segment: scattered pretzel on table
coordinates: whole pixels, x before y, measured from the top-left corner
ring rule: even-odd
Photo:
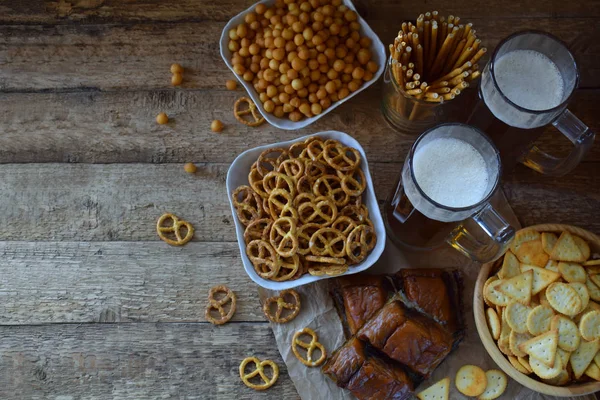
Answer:
[[[292,340],[292,350],[297,359],[305,365],[310,367],[314,367],[318,366],[324,362],[327,356],[325,348],[318,340],[318,335],[311,329],[306,327],[295,333]],[[307,352],[306,359],[300,355],[298,347],[304,348]],[[316,349],[320,350],[321,356],[315,360],[312,359],[313,354]],[[308,335],[312,338],[310,342],[305,342],[299,338],[303,335]]]
[[[255,390],[261,391],[270,388],[277,380],[279,376],[279,369],[277,364],[270,360],[265,360],[261,361],[255,357],[247,357],[240,363],[239,370],[240,378],[245,385]],[[269,365],[273,371],[273,376],[270,378],[265,374],[264,367]],[[246,374],[245,370],[247,365],[252,363],[257,367],[250,373]],[[261,384],[255,384],[249,381],[257,375],[262,379],[263,383]]]
[[[205,315],[206,320],[216,325],[221,325],[229,321],[234,315],[236,308],[236,297],[234,292],[223,284],[210,289],[208,298],[209,304],[206,306]],[[219,300],[215,299],[215,295],[220,292],[225,293],[225,297]],[[221,318],[216,318],[211,315],[211,311],[217,310]],[[228,312],[226,312],[224,307],[231,302],[231,306]]]
[[[300,295],[294,289],[288,289],[280,292],[278,296],[274,296],[266,299],[263,305],[263,311],[265,315],[270,321],[283,324],[293,320],[298,315],[301,305]],[[286,316],[282,316],[284,310],[292,311]],[[276,306],[275,312],[271,312],[271,307],[274,303]],[[286,296],[291,297],[292,301],[286,301]]]
[[[255,127],[260,125],[266,120],[258,112],[255,103],[250,99],[246,97],[242,97],[235,102],[234,107],[234,115],[237,120],[242,123],[248,126]],[[248,109],[240,109],[240,105],[244,102],[248,104]],[[251,114],[253,121],[242,118],[242,116],[246,115]]]
[[[170,213],[165,213],[158,219],[156,229],[160,239],[173,246],[182,246],[191,240],[194,234],[194,228],[188,221],[181,220],[176,216]],[[185,236],[180,235],[183,228],[185,228],[186,232]],[[175,239],[168,237],[168,234],[174,234]],[[169,225],[164,223],[169,220],[173,222]]]

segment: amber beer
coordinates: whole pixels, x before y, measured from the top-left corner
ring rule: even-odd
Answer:
[[[566,109],[569,100],[578,83],[579,77],[576,64],[572,55],[558,39],[544,32],[528,31],[514,34],[500,43],[483,72],[479,90],[479,101],[468,119],[467,123],[484,131],[492,140],[499,150],[504,170],[512,170],[517,163],[521,162],[539,172],[551,175],[564,175],[574,168],[580,161],[593,142],[594,134],[576,117]],[[574,150],[564,159],[550,156],[534,146],[534,142],[544,133],[545,127],[551,123],[574,144]]]

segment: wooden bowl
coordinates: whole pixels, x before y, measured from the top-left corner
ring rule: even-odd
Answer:
[[[560,397],[568,397],[585,395],[600,391],[600,382],[575,383],[569,386],[552,386],[530,377],[516,370],[510,363],[504,354],[500,351],[489,330],[485,316],[484,309],[484,303],[482,291],[485,282],[489,276],[494,263],[492,262],[483,265],[480,271],[476,282],[473,307],[476,326],[481,340],[485,348],[496,364],[506,373],[515,380],[524,386],[539,393]],[[569,225],[559,224],[539,224],[522,229],[559,233],[563,231],[568,231],[581,237],[588,242],[593,253],[600,253],[600,237],[586,230]]]

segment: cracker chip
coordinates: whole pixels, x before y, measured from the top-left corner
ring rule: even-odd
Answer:
[[[538,266],[543,268],[549,260],[549,255],[544,252],[543,249],[541,240],[535,240],[522,243],[515,254],[518,259],[521,263]]]
[[[580,321],[579,326],[579,330],[583,339],[587,341],[592,341],[600,338],[600,311],[590,311],[583,316]]]
[[[512,330],[518,333],[523,333],[527,332],[527,320],[528,316],[532,309],[512,299],[505,310],[506,316],[506,320],[508,324]]]
[[[600,266],[600,259],[593,259],[595,260],[590,260],[583,262],[582,266],[583,265],[587,267],[588,266]]]
[[[455,378],[455,384],[457,389],[464,395],[474,397],[481,395],[485,391],[487,384],[487,377],[484,371],[479,367],[472,365],[464,365],[458,371]]]
[[[450,378],[446,377],[427,388],[416,395],[418,399],[423,400],[448,400],[450,391]]]
[[[534,337],[528,333],[519,333],[512,331],[509,337],[509,347],[511,351],[515,356],[520,357],[524,357],[528,354],[523,351],[519,350],[518,346]]]
[[[533,357],[529,357],[529,363],[534,373],[539,377],[543,379],[551,379],[559,375],[563,369],[561,358],[557,357],[553,367],[549,367],[545,364],[539,360]]]
[[[576,315],[573,319],[573,321],[577,324],[579,323],[582,317],[586,314],[591,311],[598,310],[600,310],[600,304],[590,300],[587,307],[580,313]]]
[[[568,231],[563,231],[552,250],[550,256],[551,258],[556,260],[563,261],[582,262],[588,260],[583,255],[581,251],[575,242],[572,235]]]
[[[555,377],[550,379],[542,379],[542,381],[550,385],[555,386],[561,386],[566,384],[570,382],[571,380],[569,373],[564,369],[562,369],[559,374]]]
[[[558,348],[557,349],[557,358],[558,356],[561,360],[563,367],[568,365],[569,360],[570,358],[571,352],[563,350],[564,349]]]
[[[525,264],[521,264],[520,268],[522,273],[532,269],[533,273],[532,296],[540,292],[552,283],[558,280],[561,276],[559,273],[543,268],[536,266]]]
[[[519,260],[510,250],[505,253],[501,269],[498,272],[498,276],[502,279],[508,279],[520,274],[521,273]]]
[[[529,241],[537,240],[541,239],[541,234],[534,230],[519,230],[515,235],[512,244],[511,242],[510,250],[515,254],[522,244]]]
[[[590,248],[587,242],[582,238],[578,236],[574,235],[573,234],[573,239],[575,243],[579,249],[582,254],[582,258],[581,262],[585,261],[590,258],[590,254],[591,254]]]
[[[526,375],[530,374],[530,371],[525,368],[519,361],[517,357],[513,356],[508,356],[509,361],[513,366],[518,371]]]
[[[586,309],[589,303],[590,299],[589,291],[584,283],[575,282],[573,283],[569,283],[570,286],[574,288],[577,292],[582,301],[582,309]]]
[[[573,316],[579,313],[582,309],[582,302],[576,290],[568,284],[560,282],[554,282],[546,290],[546,298],[553,309],[562,314]]]
[[[588,290],[588,291],[590,298],[596,301],[600,301],[600,287],[599,287],[591,280],[589,276],[585,283]]]
[[[494,369],[492,369],[485,372],[487,380],[487,384],[483,393],[479,395],[478,400],[491,400],[495,399],[499,397],[503,394],[506,389],[508,382],[506,375],[504,372]]]
[[[558,343],[558,330],[553,330],[533,338],[519,345],[519,350],[540,361],[549,367],[553,367],[555,363]]]
[[[498,341],[498,346],[501,351],[502,352],[507,355],[513,355],[510,349],[509,340],[510,335],[512,331],[508,324],[506,321],[505,311],[501,315],[501,328],[500,337]]]
[[[600,274],[590,274],[589,277],[594,284],[599,287],[600,287]]]
[[[500,338],[501,326],[500,320],[496,311],[492,308],[486,308],[486,318],[490,332],[494,340],[498,340]]]
[[[537,336],[542,334],[551,330],[551,321],[554,316],[554,312],[552,308],[544,305],[539,305],[532,310],[528,315],[526,325],[528,330],[531,335]]]
[[[576,324],[571,320],[561,315],[557,315],[552,318],[550,330],[557,330],[559,335],[558,341],[558,345],[560,349],[567,351],[575,351],[580,343],[580,335],[579,330]]]
[[[490,305],[503,306],[509,305],[510,298],[502,292],[498,291],[496,287],[499,283],[503,282],[502,280],[498,280],[487,285],[484,289],[484,298],[487,299]]]
[[[575,378],[578,379],[582,376],[590,364],[600,347],[600,341],[597,339],[593,341],[588,341],[582,340],[579,346],[571,355],[570,362]]]
[[[588,376],[597,381],[600,381],[600,368],[594,363],[590,363],[589,367],[586,370],[584,374]]]
[[[545,269],[558,273],[558,262],[554,260],[549,260],[545,267]]]
[[[559,262],[558,266],[558,270],[565,281],[570,282],[578,282],[585,283],[587,277],[585,269],[580,265],[575,263]]]
[[[544,232],[542,233],[541,234],[541,238],[543,250],[544,250],[549,256],[558,238],[554,233]]]
[[[529,372],[527,373],[533,373],[533,371],[529,363],[528,358],[522,357],[517,357],[517,359],[522,366]]]
[[[525,305],[529,305],[531,298],[532,291],[533,271],[528,271],[506,280],[502,280],[490,286],[509,297],[520,302]]]

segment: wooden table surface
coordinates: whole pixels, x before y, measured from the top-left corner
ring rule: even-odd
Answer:
[[[253,3],[249,0],[181,0],[170,2],[155,0],[46,0],[0,1],[0,215],[0,399],[146,399],[163,398],[200,399],[298,399],[275,345],[273,335],[259,308],[257,288],[243,272],[225,189],[226,172],[233,158],[244,149],[333,128],[355,136],[366,150],[380,201],[389,192],[412,140],[396,136],[380,116],[380,89],[377,84],[302,131],[288,132],[265,125],[257,129],[242,126],[233,119],[232,104],[243,93],[227,91],[223,83],[232,76],[219,56],[218,38],[227,20]],[[579,60],[582,84],[570,108],[598,133],[600,129],[600,1],[544,0],[525,2],[472,0],[409,2],[360,0],[356,7],[386,44],[394,38],[401,22],[429,9],[459,16],[474,23],[478,34],[491,50],[506,35],[524,28],[545,29],[566,41]],[[504,191],[523,225],[547,222],[569,223],[600,233],[600,145],[596,144],[581,164],[565,178],[547,178],[521,166],[504,178]],[[280,382],[264,393],[255,392],[240,384],[237,369],[241,359],[252,354],[280,362]],[[203,317],[208,288],[224,282],[236,291],[239,301],[233,322],[218,328],[206,322]],[[157,218],[169,210],[194,224],[196,238],[183,248],[173,248],[160,241],[154,229]],[[565,154],[570,145],[550,129],[541,141],[543,148]],[[170,87],[170,65],[175,61],[185,66],[185,83],[179,88]],[[158,126],[153,119],[162,110],[173,118],[167,126]],[[209,131],[211,120],[222,119],[226,127],[220,135]],[[182,171],[185,162],[196,162],[199,168],[194,176]]]

